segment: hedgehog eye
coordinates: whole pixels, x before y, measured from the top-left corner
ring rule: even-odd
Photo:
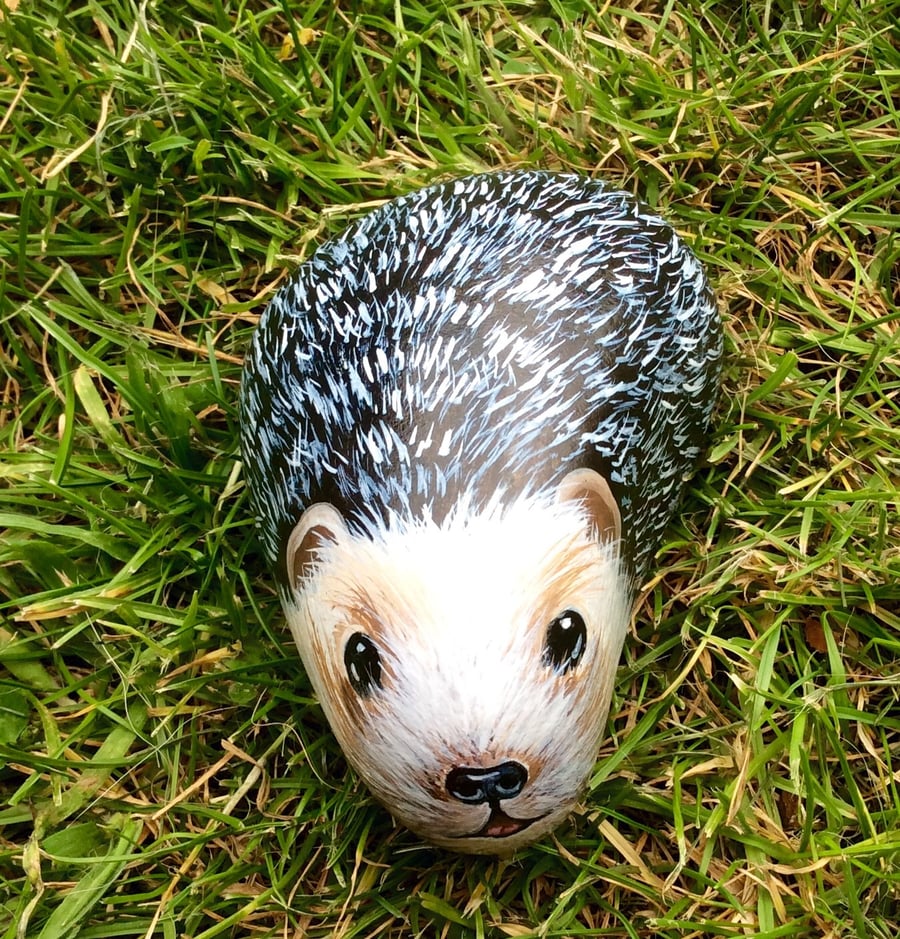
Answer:
[[[542,658],[543,664],[548,667],[552,667],[557,674],[563,674],[574,668],[578,664],[584,653],[587,639],[585,622],[580,614],[572,610],[566,610],[550,622],[547,628]]]
[[[381,677],[382,673],[380,655],[376,646],[370,638],[361,632],[355,632],[349,639],[345,647],[344,656],[345,667],[349,681],[354,690],[362,697],[368,697],[377,689],[381,687]]]

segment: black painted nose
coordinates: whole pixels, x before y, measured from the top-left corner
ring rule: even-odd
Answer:
[[[486,802],[494,805],[500,801],[517,796],[523,789],[528,777],[527,769],[516,761],[509,761],[486,769],[463,767],[458,767],[447,774],[446,787],[450,795],[459,801],[469,804],[481,804]]]

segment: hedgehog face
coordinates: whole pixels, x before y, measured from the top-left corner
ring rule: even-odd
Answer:
[[[619,514],[605,481],[592,471],[580,470],[565,477],[554,499],[526,499],[478,514],[461,507],[445,524],[392,525],[372,538],[352,535],[333,506],[319,504],[307,510],[288,541],[287,556],[295,587],[284,603],[288,621],[326,715],[347,756],[374,794],[401,822],[435,844],[473,853],[507,853],[549,831],[571,810],[594,763],[602,736],[615,672],[630,613],[630,592],[618,558]]]

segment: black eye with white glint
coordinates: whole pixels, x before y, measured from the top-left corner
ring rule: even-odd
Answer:
[[[564,674],[577,666],[585,651],[587,639],[585,622],[580,614],[572,610],[566,610],[550,622],[547,628],[542,659],[544,665],[552,668],[558,674]]]
[[[345,647],[344,656],[345,667],[349,681],[354,690],[362,697],[368,697],[377,689],[381,687],[382,675],[380,655],[376,646],[370,638],[363,633],[357,631],[349,639]]]

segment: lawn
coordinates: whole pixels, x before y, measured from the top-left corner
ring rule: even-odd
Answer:
[[[0,937],[582,937],[895,937],[900,933],[900,219],[900,1],[766,0],[443,2],[0,0],[0,775]],[[316,246],[381,201],[441,179],[502,167],[565,169],[598,175],[640,195],[674,223],[705,262],[721,304],[728,346],[724,385],[709,449],[643,593],[617,680],[607,739],[579,811],[553,836],[507,860],[446,855],[396,827],[346,767],[299,665],[251,524],[237,445],[236,399],[242,357],[266,299]]]

